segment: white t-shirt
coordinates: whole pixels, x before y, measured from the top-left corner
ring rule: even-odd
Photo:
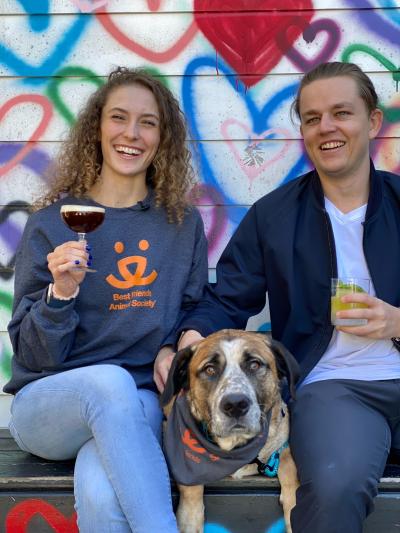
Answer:
[[[400,378],[400,355],[391,340],[376,340],[341,332],[335,329],[328,347],[320,360],[307,376],[302,385],[318,381],[330,379],[353,379],[370,381]],[[362,206],[348,213],[344,214],[331,202],[325,197],[325,207],[330,217],[335,240],[338,271],[338,277],[348,277],[371,278],[365,259],[362,246],[363,232],[363,226],[367,205]],[[371,281],[370,295],[375,295],[375,291]]]

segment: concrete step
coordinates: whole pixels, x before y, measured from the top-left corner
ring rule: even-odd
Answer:
[[[73,461],[59,462],[46,461],[19,450],[15,443],[6,430],[0,430],[0,531],[7,533],[78,533],[73,505]],[[208,484],[205,490],[206,522],[205,533],[284,533],[284,525],[278,500],[279,484],[277,480],[255,476],[239,480],[225,479],[217,483]],[[366,522],[365,533],[398,533],[400,528],[400,476],[399,466],[389,465],[385,474],[390,476],[382,479],[379,488],[379,495],[376,501],[376,509]],[[177,504],[177,492],[172,484],[174,503]]]

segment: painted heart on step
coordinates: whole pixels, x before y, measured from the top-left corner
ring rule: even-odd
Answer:
[[[53,529],[57,533],[78,533],[78,529],[76,523],[76,512],[69,517],[67,517],[52,505],[41,499],[27,499],[16,505],[9,512],[6,518],[6,533],[27,533],[29,523],[35,515],[40,515]]]

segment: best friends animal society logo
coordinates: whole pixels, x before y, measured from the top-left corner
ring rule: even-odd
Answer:
[[[128,292],[118,293],[113,293],[113,302],[109,306],[110,311],[124,310],[136,307],[153,309],[156,304],[156,300],[151,298],[153,292],[149,289],[136,289],[136,287],[142,287],[150,285],[155,281],[158,275],[157,271],[153,269],[150,273],[147,273],[148,269],[147,258],[141,255],[134,255],[124,257],[116,262],[119,273],[119,277],[109,273],[105,280],[113,287],[120,289],[135,289]],[[149,241],[142,239],[138,244],[139,249],[143,252],[147,251],[150,246]],[[125,245],[119,241],[114,244],[114,249],[117,254],[122,254],[125,249]],[[135,271],[131,272],[129,268],[130,265],[136,265]]]

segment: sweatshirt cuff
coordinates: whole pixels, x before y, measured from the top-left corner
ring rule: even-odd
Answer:
[[[54,305],[47,304],[47,287],[43,292],[42,299],[40,303],[40,313],[44,319],[48,320],[54,323],[62,323],[71,316],[71,311],[74,307],[75,299],[64,301],[66,300],[57,300],[53,299]]]

